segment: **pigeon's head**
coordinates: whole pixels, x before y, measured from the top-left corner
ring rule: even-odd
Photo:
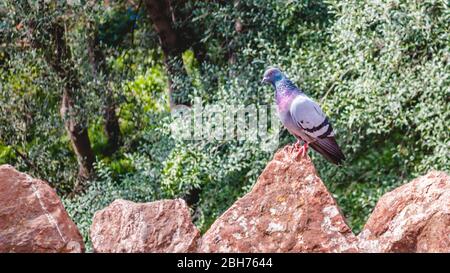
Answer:
[[[265,72],[262,81],[262,83],[266,83],[275,84],[277,81],[282,79],[283,78],[283,74],[279,68],[273,67],[269,67]]]

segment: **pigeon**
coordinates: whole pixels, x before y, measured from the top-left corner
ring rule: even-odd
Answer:
[[[266,70],[263,77],[262,82],[270,84],[275,88],[275,98],[277,106],[277,113],[282,123],[290,133],[296,137],[298,141],[294,144],[294,148],[298,151],[296,158],[300,155],[305,156],[309,146],[323,156],[332,163],[337,165],[341,165],[345,159],[344,155],[336,141],[332,126],[320,107],[315,101],[310,98],[281,72],[281,70],[275,67],[271,67]]]

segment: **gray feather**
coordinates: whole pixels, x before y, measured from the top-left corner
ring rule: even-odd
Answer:
[[[342,163],[345,159],[345,157],[336,141],[334,137],[326,137],[328,138],[319,139],[316,141],[309,144],[309,146],[322,155],[329,161],[337,165],[341,165]]]

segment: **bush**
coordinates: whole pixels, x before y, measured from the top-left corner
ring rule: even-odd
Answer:
[[[193,96],[199,96],[208,102],[266,104],[271,102],[274,92],[258,85],[262,73],[268,65],[278,65],[311,96],[321,102],[324,110],[330,117],[337,132],[337,138],[348,158],[346,166],[342,168],[332,166],[314,153],[313,158],[319,173],[334,194],[355,231],[359,231],[379,197],[388,190],[432,169],[449,170],[449,132],[447,122],[449,116],[448,91],[448,8],[440,1],[426,1],[420,4],[405,2],[396,3],[329,2],[327,7],[322,4],[312,4],[308,1],[291,3],[250,1],[237,8],[208,5],[206,21],[213,28],[204,39],[217,46],[217,40],[228,40],[239,53],[236,64],[203,64],[202,86],[196,89]],[[194,153],[188,144],[184,153],[178,149],[166,165],[164,174],[168,183],[182,192],[194,187],[202,187],[200,205],[201,217],[198,223],[204,231],[214,218],[252,185],[270,156],[256,148],[234,143],[217,143]],[[237,18],[242,18],[245,32],[237,34],[229,29]],[[239,189],[236,193],[228,187],[230,178],[237,184],[232,189]],[[283,133],[281,143],[294,140]],[[222,50],[211,45],[212,50]]]

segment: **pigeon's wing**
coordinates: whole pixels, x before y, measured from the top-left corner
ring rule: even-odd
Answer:
[[[335,139],[333,129],[326,116],[318,104],[312,100],[305,96],[299,96],[291,102],[290,113],[295,123],[303,133],[309,137],[310,141],[308,141],[310,146],[331,162],[338,165],[345,159],[345,157]]]
[[[305,96],[299,96],[293,100],[290,107],[290,113],[293,119],[296,124],[306,135],[314,140],[320,139],[332,136],[334,136],[333,130],[326,116],[323,112],[318,104],[309,98]]]
[[[319,139],[316,141],[309,144],[309,146],[322,155],[329,161],[334,164],[339,165],[341,165],[345,159],[345,157],[334,137],[326,137],[328,138]]]

